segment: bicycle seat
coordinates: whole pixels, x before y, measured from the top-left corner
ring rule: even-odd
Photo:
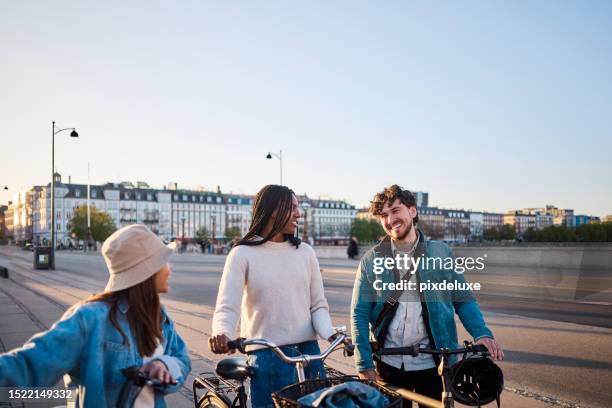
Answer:
[[[225,379],[229,379],[239,381],[243,381],[249,377],[254,376],[254,369],[247,364],[246,358],[240,357],[233,357],[224,359],[219,362],[216,367],[216,373],[220,376]]]

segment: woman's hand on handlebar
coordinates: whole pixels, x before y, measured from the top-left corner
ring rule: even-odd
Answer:
[[[342,344],[344,344],[345,356],[352,356],[354,352],[354,347],[355,347],[352,343],[352,339],[348,336],[343,339]],[[342,333],[338,332],[328,338],[328,341],[331,343]]]
[[[235,350],[229,348],[228,345],[230,338],[224,334],[217,334],[209,338],[209,347],[212,352],[216,354],[220,354],[229,353],[231,354],[235,352]]]
[[[487,349],[490,355],[493,360],[503,360],[504,356],[503,350],[499,344],[495,339],[488,337],[483,337],[479,339],[473,344],[480,344],[484,345]]]
[[[176,384],[176,382],[163,362],[159,360],[154,360],[142,366],[141,371],[145,373],[149,378],[151,380],[158,380],[162,384]]]

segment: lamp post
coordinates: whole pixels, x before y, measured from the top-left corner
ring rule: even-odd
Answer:
[[[49,269],[55,269],[55,261],[56,233],[55,229],[56,229],[55,221],[56,217],[55,212],[55,177],[54,154],[54,143],[55,135],[63,131],[71,130],[70,137],[75,138],[79,136],[75,129],[76,128],[65,128],[55,131],[55,123],[53,120],[52,125],[52,171],[51,194],[51,245],[49,265]]]
[[[280,150],[278,154],[277,154],[273,152],[268,152],[267,156],[266,154],[266,159],[271,159],[274,157],[280,160],[280,185],[283,185],[282,174],[282,150]]]

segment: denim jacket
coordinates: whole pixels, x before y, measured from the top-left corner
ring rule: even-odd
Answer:
[[[126,314],[128,307],[126,302],[119,303],[117,320],[128,341],[124,345],[122,336],[111,323],[109,317],[109,304],[99,301],[80,305],[70,310],[47,331],[35,335],[22,347],[0,355],[0,386],[27,387],[53,386],[66,374],[65,380],[67,387],[77,387],[77,406],[94,407],[115,407],[126,379],[120,370],[132,366],[141,367],[143,360],[138,351],[135,339],[130,330]],[[164,363],[175,380],[177,385],[155,387],[155,407],[165,407],[164,395],[179,390],[191,369],[191,364],[185,344],[176,331],[163,306],[162,307],[162,327],[164,355],[156,358]]]
[[[351,308],[351,327],[354,341],[356,346],[355,355],[357,370],[362,371],[374,368],[371,346],[369,340],[374,339],[380,332],[383,323],[377,329],[376,333],[371,333],[370,327],[374,326],[391,292],[387,290],[375,290],[373,281],[380,280],[385,283],[397,282],[398,278],[391,270],[378,275],[374,274],[374,259],[390,253],[390,240],[387,236],[381,243],[368,251],[361,260],[355,279]],[[493,337],[492,333],[486,325],[478,305],[470,291],[456,291],[424,290],[421,294],[424,322],[433,347],[440,348],[457,348],[458,344],[454,313],[458,315],[463,325],[475,340],[484,337]],[[449,282],[465,282],[464,276],[452,269],[446,269],[438,263],[424,266],[421,262],[416,272],[417,282],[441,282],[445,280]],[[425,258],[452,258],[452,252],[448,245],[442,242],[427,239],[421,231],[420,236],[421,244],[425,245],[424,254]],[[393,319],[392,315],[384,319]]]

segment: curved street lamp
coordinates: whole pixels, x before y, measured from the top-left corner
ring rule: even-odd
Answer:
[[[54,145],[55,135],[61,132],[70,130],[70,138],[76,138],[79,136],[75,129],[76,128],[65,128],[57,130],[55,128],[55,123],[53,120],[52,125],[52,172],[51,195],[51,246],[49,264],[49,269],[55,269],[55,260],[56,238],[56,227],[55,222],[56,218],[55,211],[55,177],[54,154]]]
[[[273,157],[279,159],[280,163],[280,185],[283,185],[282,176],[282,150],[280,150],[279,154],[277,154],[273,152],[268,152],[267,156],[266,154],[266,159],[272,159]]]

